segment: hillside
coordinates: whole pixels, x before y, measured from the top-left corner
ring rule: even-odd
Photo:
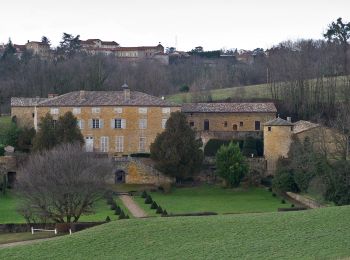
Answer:
[[[212,101],[218,101],[224,100],[228,98],[232,98],[234,100],[264,99],[272,99],[271,88],[270,84],[260,84],[256,85],[252,85],[237,87],[218,89],[202,92],[202,96],[207,96],[211,95]],[[349,84],[349,77],[339,76],[337,77],[327,78],[323,78],[323,82],[324,86],[323,90],[325,95],[327,95],[329,89],[326,85],[330,82],[332,82],[331,86],[333,87],[334,82],[337,88],[333,90],[336,92],[336,97],[339,101],[343,98],[342,94],[342,90],[346,84]],[[198,93],[178,93],[167,97],[167,100],[179,103],[196,102],[192,99],[197,97]],[[278,85],[279,91],[287,86],[288,82],[283,82]],[[316,79],[311,79],[307,81],[310,85],[314,85],[316,83]],[[200,100],[204,102],[206,100]]]
[[[71,235],[32,245],[14,247],[0,250],[0,259],[117,259],[226,259],[239,258],[262,259],[312,259],[317,258],[328,259],[341,258],[350,255],[350,206],[345,207],[333,207],[302,212],[226,215],[207,217],[157,218],[116,221]]]

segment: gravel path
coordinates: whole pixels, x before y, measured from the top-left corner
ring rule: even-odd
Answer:
[[[4,248],[5,248],[21,245],[35,244],[36,243],[48,240],[52,240],[57,238],[58,237],[54,237],[50,238],[42,238],[30,240],[15,242],[4,244],[0,244],[0,250]]]
[[[143,218],[148,216],[146,212],[142,209],[139,206],[133,199],[131,196],[125,195],[121,195],[120,198],[124,204],[128,209],[133,216],[137,218]]]

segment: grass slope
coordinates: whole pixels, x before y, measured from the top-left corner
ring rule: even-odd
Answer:
[[[349,207],[334,207],[300,212],[227,215],[204,217],[157,218],[116,221],[67,236],[61,237],[51,241],[44,241],[34,245],[19,246],[0,250],[0,259],[133,259],[264,259],[332,259],[350,256],[350,224],[349,219],[350,211]]]
[[[203,186],[187,188],[181,188],[173,189],[171,193],[165,194],[158,192],[150,192],[153,199],[159,205],[169,213],[180,213],[197,212],[212,211],[220,214],[225,213],[237,213],[260,212],[270,212],[277,211],[278,208],[286,207],[290,207],[290,204],[281,204],[281,198],[273,197],[272,193],[262,188],[236,189],[224,189],[218,186],[203,185]],[[140,197],[135,197],[135,199],[144,210],[151,216],[155,216],[155,211],[149,209],[150,205],[144,204],[144,200]]]

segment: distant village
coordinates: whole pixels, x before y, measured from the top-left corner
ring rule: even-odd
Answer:
[[[230,50],[204,51],[203,46],[197,46],[192,50],[187,52],[178,50],[174,47],[170,47],[164,48],[160,41],[157,45],[151,46],[138,46],[134,47],[122,46],[115,41],[106,41],[98,39],[89,39],[85,40],[80,40],[80,50],[91,55],[100,55],[113,56],[120,60],[134,62],[146,60],[158,62],[160,64],[168,65],[179,60],[189,58],[192,56],[199,56],[202,58],[206,58],[208,65],[216,65],[214,60],[223,59],[233,62],[238,61],[249,64],[253,63],[256,56],[261,55],[267,55],[268,53],[259,48],[252,51],[248,50]],[[16,57],[21,58],[24,52],[29,51],[33,54],[47,59],[51,57],[54,50],[49,43],[38,41],[32,41],[28,40],[26,44],[12,44],[16,50]],[[6,43],[0,43],[0,57],[4,52],[6,47]]]

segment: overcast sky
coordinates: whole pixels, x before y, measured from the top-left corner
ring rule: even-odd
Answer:
[[[165,46],[175,46],[177,41],[177,47],[181,50],[188,50],[200,45],[206,50],[226,48],[251,49],[258,47],[267,48],[282,41],[290,39],[308,38],[319,39],[329,23],[339,17],[346,21],[350,21],[350,0],[223,0],[175,0],[171,1],[163,0],[68,0],[1,0],[0,9],[0,43],[7,42],[10,37],[14,43],[23,44],[28,40],[40,40],[42,35],[48,36],[54,46],[58,44],[63,32],[74,34],[80,34],[81,39],[94,38],[105,40],[113,40],[124,46],[156,45],[159,41]]]

